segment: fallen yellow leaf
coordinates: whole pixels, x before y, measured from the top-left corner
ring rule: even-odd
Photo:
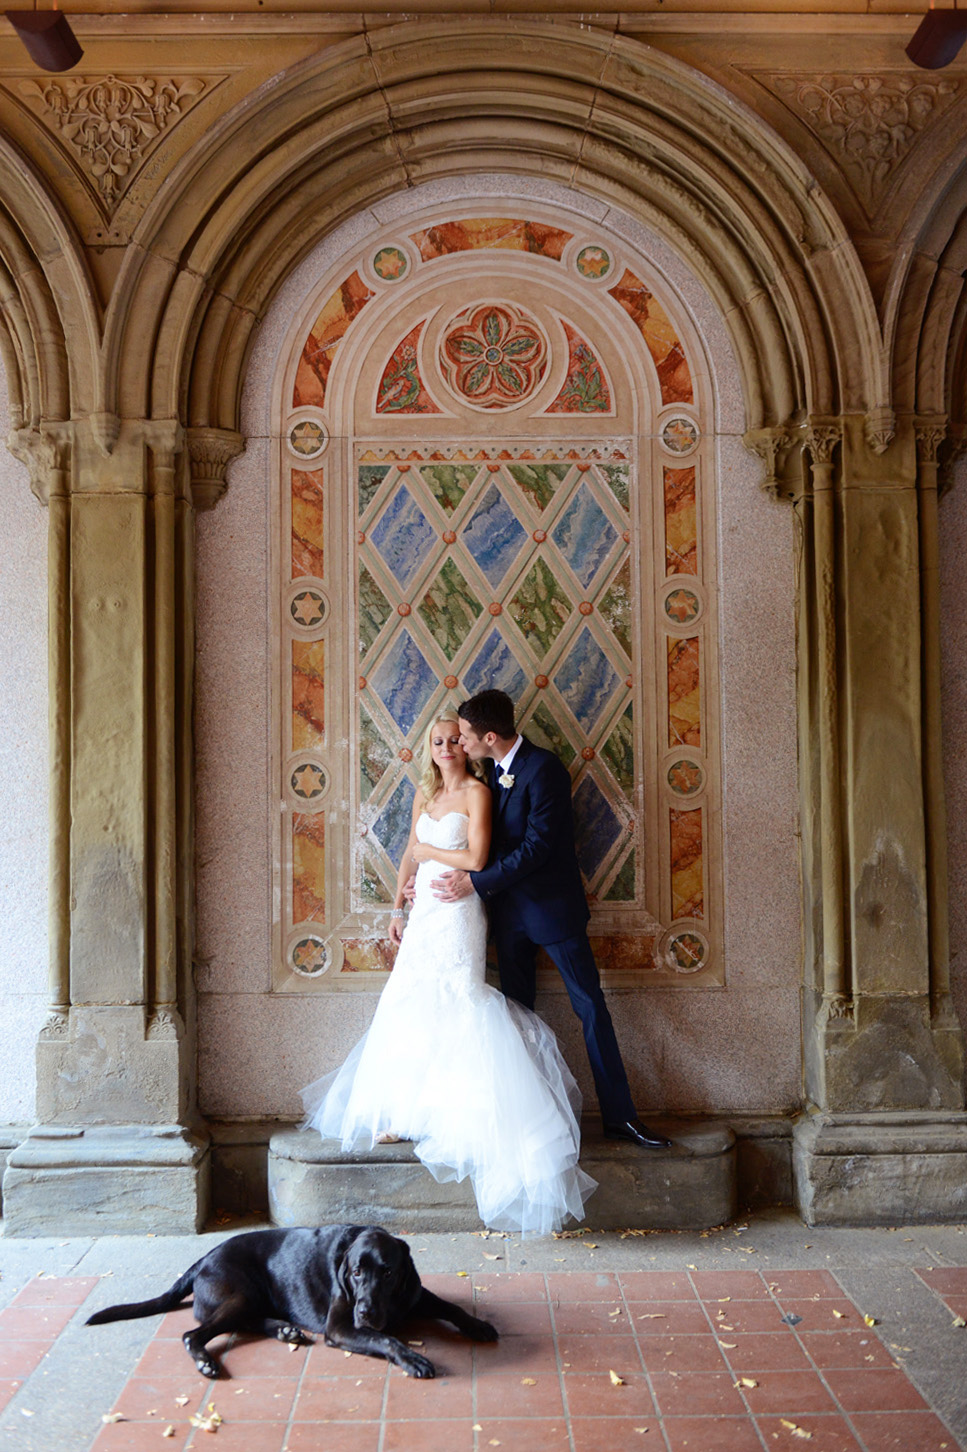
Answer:
[[[502,1255],[485,1252],[482,1252],[484,1258],[493,1261],[497,1261],[503,1259]]]
[[[173,1438],[175,1434],[175,1430],[173,1424],[168,1424],[161,1435],[165,1438]]]
[[[644,1313],[636,1318],[638,1319],[665,1319],[667,1318],[665,1313]]]
[[[125,1420],[124,1415],[118,1412],[107,1414],[102,1414],[102,1422],[106,1424],[113,1424]]]
[[[183,1406],[187,1404],[189,1400],[188,1396],[183,1394],[176,1397],[175,1400],[176,1405]]]
[[[736,1349],[738,1343],[728,1343],[720,1341],[718,1344],[725,1349]]]
[[[624,1379],[617,1374],[614,1370],[609,1370],[609,1375],[612,1385],[617,1386],[625,1385]]]
[[[845,1314],[838,1310],[834,1309],[832,1313],[835,1318],[840,1319],[844,1319]]]
[[[530,1377],[526,1377],[521,1379],[521,1384],[525,1386],[533,1386],[537,1384],[535,1378]]]
[[[786,1427],[790,1431],[792,1435],[801,1439],[811,1439],[812,1435],[809,1431],[786,1419],[781,1418],[780,1421],[782,1426]]]
[[[200,1415],[194,1415],[189,1418],[190,1425],[206,1432],[215,1433],[224,1420],[215,1408],[213,1403],[208,1403],[208,1416]]]
[[[464,1278],[469,1276],[469,1272],[465,1271],[459,1271],[456,1273],[458,1277],[464,1277]]]
[[[962,1316],[958,1316],[953,1319],[952,1325],[953,1327],[962,1328],[967,1326],[967,1322]]]
[[[744,1387],[750,1389],[758,1387],[758,1382],[754,1378],[748,1377],[741,1377],[733,1384],[737,1387]]]
[[[868,1315],[864,1315],[863,1319],[865,1324],[870,1327],[877,1325],[877,1320],[875,1317]]]

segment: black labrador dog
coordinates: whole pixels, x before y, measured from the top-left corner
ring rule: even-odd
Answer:
[[[142,1317],[175,1309],[193,1292],[193,1311],[200,1324],[182,1339],[202,1376],[217,1378],[221,1367],[205,1347],[218,1334],[237,1332],[261,1333],[289,1343],[306,1343],[303,1329],[322,1333],[327,1345],[387,1359],[415,1378],[433,1378],[434,1364],[386,1331],[411,1315],[446,1321],[472,1340],[489,1343],[498,1339],[497,1329],[423,1287],[406,1243],[376,1226],[337,1225],[328,1227],[261,1230],[231,1237],[196,1262],[163,1294],[149,1301],[111,1306],[89,1317],[88,1326]]]

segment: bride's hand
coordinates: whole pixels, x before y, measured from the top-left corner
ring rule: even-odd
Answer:
[[[405,919],[401,917],[391,919],[389,931],[389,936],[391,941],[398,946],[401,942],[405,924]]]
[[[410,850],[410,855],[411,859],[418,863],[422,863],[431,860],[433,855],[432,848],[425,844],[417,843]]]

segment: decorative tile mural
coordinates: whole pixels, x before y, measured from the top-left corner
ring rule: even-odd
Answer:
[[[393,967],[386,912],[410,828],[421,737],[441,706],[495,684],[514,697],[524,733],[557,753],[571,774],[578,855],[592,909],[591,938],[606,982],[707,982],[721,976],[721,920],[713,560],[707,548],[708,466],[696,380],[671,312],[643,280],[644,264],[613,236],[595,238],[542,220],[457,217],[370,244],[329,289],[289,370],[291,406],[280,420],[280,547],[282,871],[277,986],[285,991],[362,986]],[[473,259],[507,253],[518,291],[504,297],[491,266],[484,280]],[[651,392],[622,379],[628,346],[637,349]],[[362,314],[372,349],[339,349]],[[535,268],[521,304],[521,268]]]

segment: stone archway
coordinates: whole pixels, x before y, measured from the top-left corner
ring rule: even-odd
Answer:
[[[174,1126],[192,1121],[191,847],[192,509],[217,499],[229,460],[240,451],[239,408],[246,363],[259,322],[299,258],[348,216],[417,181],[500,165],[521,175],[549,177],[654,226],[701,279],[729,331],[741,374],[749,441],[763,459],[768,487],[793,499],[802,529],[800,705],[806,943],[805,1008],[808,1099],[852,1120],[870,1109],[864,1086],[876,1085],[877,1106],[923,1116],[934,1171],[933,1107],[957,1115],[962,1105],[960,1032],[937,1013],[939,968],[928,941],[945,905],[926,901],[923,775],[938,742],[920,690],[919,579],[935,528],[916,497],[915,417],[892,418],[889,375],[870,291],[842,222],[812,176],[763,123],[691,68],[625,39],[586,28],[485,18],[447,25],[418,21],[352,39],[294,67],[278,84],[224,115],[176,167],[145,210],[117,274],[102,320],[75,241],[40,186],[12,173],[2,246],[8,286],[6,361],[19,374],[19,451],[31,459],[39,491],[63,501],[51,513],[51,587],[58,644],[51,688],[71,704],[72,735],[55,730],[54,1017],[39,1046],[42,1121],[76,1127],[95,1179],[109,1161],[138,1183],[143,1125],[156,1125],[157,1165],[174,1164],[197,1215],[204,1153]],[[27,1141],[8,1170],[14,1224],[43,1178],[61,1165],[54,1150]],[[803,1202],[813,1204],[816,1119],[800,1155]],[[895,759],[904,761],[884,807],[870,789]],[[862,1128],[860,1157],[876,1187],[878,1150]],[[106,1150],[93,1126],[106,1120],[123,1127]],[[110,1103],[86,1094],[98,1082],[112,1085]],[[146,783],[136,802],[123,786],[132,780]]]

